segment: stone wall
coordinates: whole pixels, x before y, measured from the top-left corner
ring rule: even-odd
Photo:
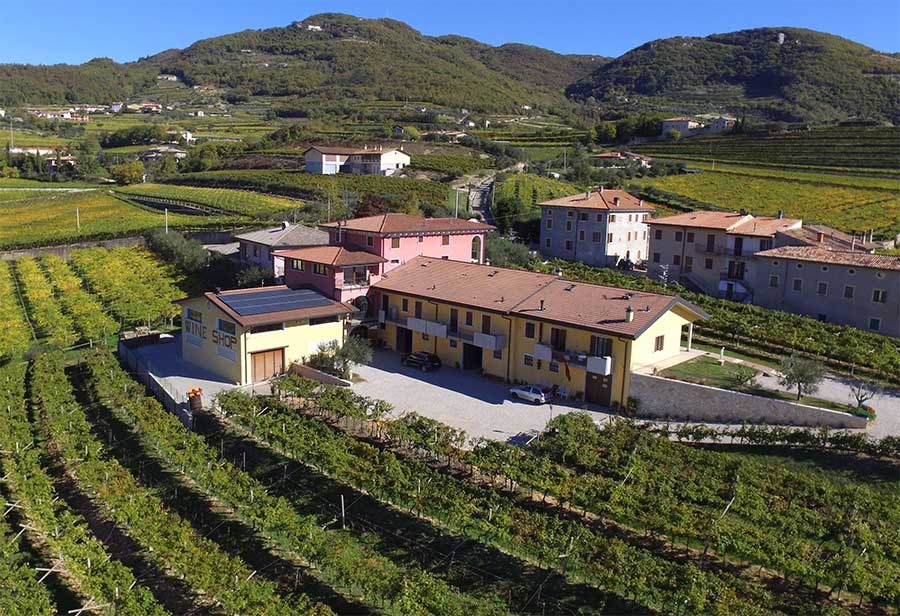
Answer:
[[[846,428],[867,428],[867,422],[865,418],[777,399],[757,396],[649,375],[632,374],[630,395],[639,401],[638,416],[644,417],[738,424],[743,422],[776,425]]]
[[[108,248],[119,247],[145,246],[145,237],[139,236],[135,237],[126,237],[104,240],[88,241],[66,245],[48,246],[6,251],[0,252],[0,260],[13,260],[25,257],[38,257],[44,254],[54,254],[68,260],[70,251],[81,248],[98,247],[104,247]]]

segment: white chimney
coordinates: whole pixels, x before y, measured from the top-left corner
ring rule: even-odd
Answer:
[[[633,321],[634,315],[634,310],[633,308],[630,304],[626,309],[625,319],[627,323],[631,323]]]
[[[613,198],[613,202],[614,206],[618,206],[620,202],[620,198],[617,196]]]

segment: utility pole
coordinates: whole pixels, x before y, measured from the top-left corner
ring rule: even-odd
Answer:
[[[459,200],[459,189],[457,186],[455,189],[455,201],[454,218],[458,218]]]
[[[80,211],[78,207],[76,207],[76,222],[77,228],[80,232]]]
[[[169,226],[168,221],[169,223],[169,211],[167,207],[165,209],[165,233],[168,234],[168,230]]]

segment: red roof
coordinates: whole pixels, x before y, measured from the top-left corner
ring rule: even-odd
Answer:
[[[656,208],[651,205],[625,191],[619,190],[602,189],[554,199],[538,203],[543,207],[565,207],[599,209],[613,211],[652,211]]]
[[[734,212],[711,211],[701,210],[651,220],[648,224],[663,226],[673,226],[689,228],[718,229],[730,234],[747,235],[765,237],[773,236],[777,232],[800,228],[802,221],[798,219],[760,217]]]
[[[274,252],[276,256],[330,265],[338,267],[360,265],[371,265],[388,261],[380,256],[358,248],[330,245],[325,246],[312,246]]]
[[[758,257],[789,259],[829,264],[875,269],[900,271],[900,256],[874,254],[858,251],[840,250],[833,250],[812,246],[784,246],[755,253]]]
[[[552,275],[449,260],[417,257],[387,273],[373,287],[380,289],[505,314],[515,314],[522,317],[573,325],[582,328],[635,338],[672,307],[680,305],[702,318],[709,318],[704,312],[678,297],[569,281]],[[631,305],[634,319],[626,320],[626,310]]]
[[[394,234],[420,234],[424,235],[450,233],[484,233],[494,230],[494,226],[479,222],[456,218],[427,218],[399,213],[388,213],[372,216],[352,219],[344,221],[326,223],[320,226],[324,228],[337,228],[339,224],[343,229],[389,235]]]

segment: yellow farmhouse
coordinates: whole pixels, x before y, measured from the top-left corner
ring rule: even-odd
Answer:
[[[242,385],[263,381],[287,370],[293,362],[298,362],[316,352],[320,344],[334,340],[341,344],[344,338],[345,322],[351,309],[310,289],[291,289],[283,285],[277,286],[206,293],[202,296],[180,300],[182,311],[182,354],[184,359],[209,371],[230,382]]]
[[[445,366],[472,369],[505,381],[557,385],[563,392],[607,407],[627,404],[631,371],[672,359],[679,354],[683,329],[687,329],[689,346],[695,321],[709,317],[702,310],[677,297],[574,282],[550,275],[418,256],[388,273],[373,286],[383,340],[387,347],[402,352],[427,351],[438,355]]]

